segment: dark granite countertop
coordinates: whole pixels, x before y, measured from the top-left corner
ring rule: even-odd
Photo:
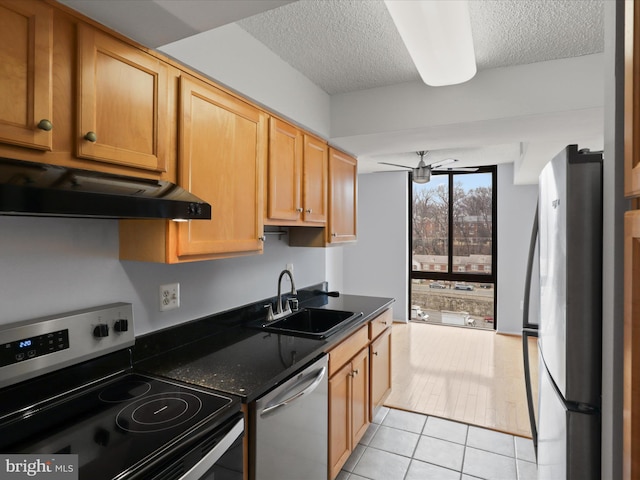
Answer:
[[[301,307],[312,307],[359,312],[364,314],[343,330],[325,339],[318,340],[266,332],[254,327],[264,316],[264,305],[267,300],[143,336],[137,339],[134,351],[134,369],[143,371],[239,396],[246,404],[258,398],[355,331],[358,327],[378,315],[393,303],[395,299],[354,295],[343,295],[332,297],[317,293],[319,289],[310,288],[306,293],[300,290]]]

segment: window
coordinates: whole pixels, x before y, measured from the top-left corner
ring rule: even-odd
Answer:
[[[422,184],[412,183],[410,214],[412,263],[410,289],[411,318],[415,320],[495,329],[495,278],[493,274],[496,257],[495,213],[496,209],[496,167],[481,167],[475,172],[433,172],[430,183]]]

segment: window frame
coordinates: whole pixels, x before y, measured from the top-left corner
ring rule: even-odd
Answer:
[[[409,279],[408,318],[411,318],[412,280],[424,280],[481,283],[494,283],[494,331],[497,327],[496,306],[497,278],[497,230],[498,226],[497,217],[497,201],[498,197],[497,182],[497,165],[479,167],[475,172],[464,172],[452,171],[432,172],[432,175],[448,175],[449,198],[448,205],[448,226],[449,232],[447,250],[448,268],[447,272],[439,271],[413,271],[413,189],[412,172],[409,172],[409,233],[408,237],[409,247]],[[482,272],[474,273],[465,273],[454,271],[453,260],[453,246],[454,238],[452,234],[453,224],[453,213],[452,194],[454,186],[454,180],[456,176],[480,173],[492,173],[492,185],[492,261],[489,273]]]

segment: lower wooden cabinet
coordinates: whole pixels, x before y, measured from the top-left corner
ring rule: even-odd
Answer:
[[[329,479],[335,478],[365,432],[370,423],[369,406],[369,358],[368,349],[364,348],[356,356],[329,379]]]
[[[623,476],[625,480],[639,478],[640,474],[640,303],[638,299],[640,295],[640,210],[625,212],[624,252],[624,356],[623,415],[625,419],[623,430]]]
[[[334,480],[366,431],[371,422],[375,409],[380,406],[391,392],[391,352],[392,314],[389,308],[360,328],[329,351],[329,439],[328,480]]]
[[[391,328],[388,328],[377,338],[372,342],[369,348],[370,352],[371,390],[370,398],[371,402],[370,414],[372,419],[376,408],[382,405],[391,392],[391,381],[392,377],[391,362]]]

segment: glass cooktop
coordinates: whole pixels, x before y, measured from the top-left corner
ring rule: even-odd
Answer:
[[[176,447],[202,430],[206,430],[233,400],[207,391],[137,374],[127,374],[107,383],[77,394],[63,397],[57,401],[33,411],[26,411],[20,416],[0,426],[0,451],[8,453],[51,454],[78,454],[80,478],[101,479],[111,479],[129,470],[134,470],[169,449]]]

